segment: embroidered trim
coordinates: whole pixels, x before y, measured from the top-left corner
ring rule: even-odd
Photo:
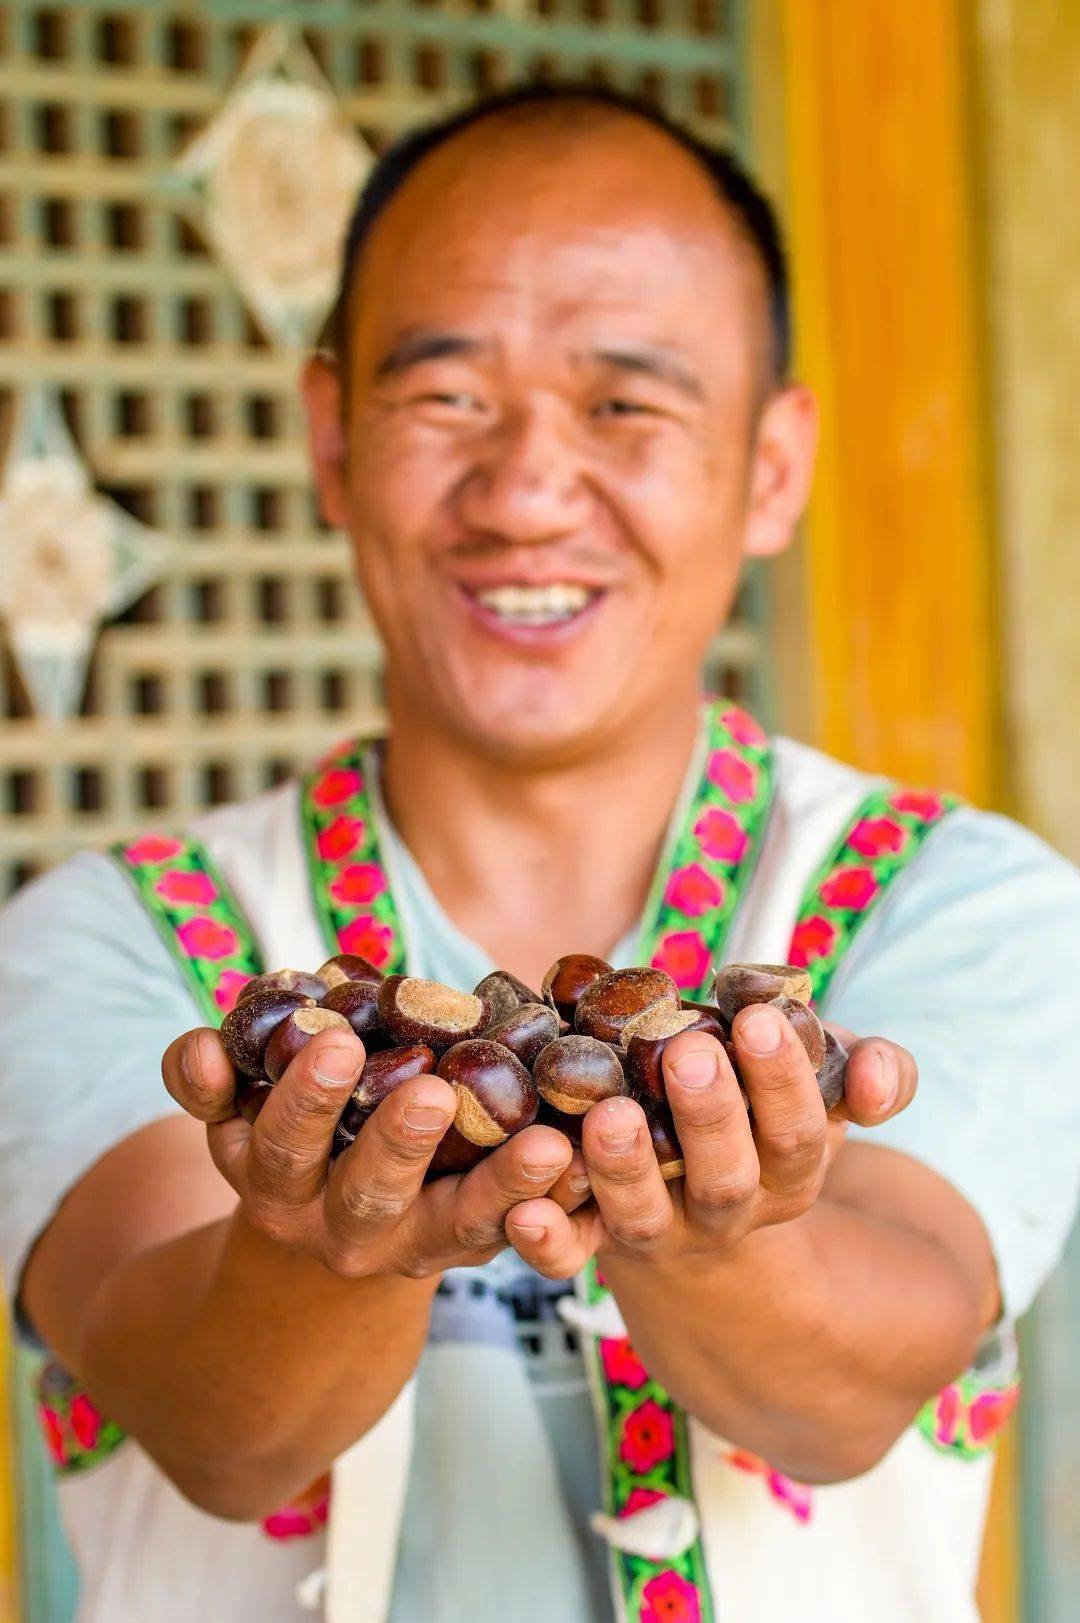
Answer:
[[[58,1364],[47,1360],[39,1369],[34,1380],[36,1412],[48,1453],[58,1475],[71,1476],[83,1473],[104,1462],[126,1438],[119,1425],[105,1419],[92,1401],[75,1380]]]
[[[968,1371],[926,1403],[916,1418],[915,1424],[924,1437],[939,1451],[956,1455],[965,1460],[979,1459],[996,1445],[999,1436],[1019,1401],[1020,1385],[1018,1381],[1004,1385],[982,1382],[976,1371]]]

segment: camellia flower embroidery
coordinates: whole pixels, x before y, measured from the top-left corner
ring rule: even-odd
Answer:
[[[209,876],[203,872],[173,869],[163,874],[155,883],[155,889],[165,900],[175,904],[208,906],[218,899],[219,891]]]
[[[713,752],[708,762],[707,773],[710,782],[719,787],[733,804],[742,804],[752,800],[757,788],[757,770],[753,763],[744,760],[731,750],[722,749]]]
[[[241,990],[253,977],[248,974],[235,970],[227,969],[221,972],[213,993],[215,1005],[224,1013],[228,1013],[234,1006]]]
[[[363,788],[363,780],[358,770],[334,767],[325,772],[310,788],[310,797],[317,808],[326,809],[338,805],[360,793]]]
[[[198,915],[179,925],[176,932],[184,951],[189,957],[215,960],[235,955],[239,946],[238,939],[233,929],[205,915]]]
[[[708,972],[711,961],[708,945],[697,931],[671,932],[662,939],[651,960],[652,966],[667,972],[681,989],[701,986]]]
[[[754,718],[745,711],[737,707],[732,707],[723,712],[720,719],[736,743],[748,748],[763,748],[767,741],[765,732]]]
[[[796,966],[805,968],[815,961],[828,956],[835,946],[838,932],[833,924],[822,915],[813,915],[797,924],[793,932],[787,956],[790,963]]]
[[[599,1343],[599,1353],[607,1380],[637,1391],[648,1379],[648,1373],[635,1352],[628,1338],[602,1338]]]
[[[866,908],[878,891],[878,882],[870,868],[860,866],[839,868],[819,887],[820,898],[826,906],[841,909],[860,911]]]
[[[339,862],[359,848],[363,842],[366,831],[364,820],[359,817],[342,814],[316,835],[317,854],[326,862]]]
[[[940,817],[945,809],[945,801],[943,796],[937,792],[906,789],[899,791],[892,796],[889,803],[896,811],[914,816],[924,821],[932,821]]]
[[[138,839],[124,849],[125,860],[134,865],[156,864],[175,858],[182,849],[182,841],[178,838],[151,834]]]
[[[693,863],[671,873],[665,893],[665,901],[667,905],[690,917],[699,917],[706,912],[722,904],[724,897],[723,885],[714,878],[698,863]]]
[[[871,858],[897,853],[901,850],[909,837],[907,829],[893,819],[884,817],[865,818],[855,825],[848,837],[848,846],[859,854]]]
[[[641,1623],[701,1623],[701,1603],[697,1587],[675,1571],[666,1570],[647,1580],[642,1590]]]
[[[650,1471],[673,1454],[675,1444],[673,1419],[671,1413],[650,1398],[625,1416],[619,1448],[620,1457],[634,1472],[643,1473]]]
[[[338,903],[345,905],[361,905],[370,903],[387,888],[387,882],[380,867],[375,863],[368,862],[350,865],[342,870],[330,881],[329,888],[330,893]]]
[[[364,914],[344,925],[339,932],[339,944],[341,952],[354,953],[365,957],[378,968],[389,960],[393,947],[394,936],[391,927],[377,921],[371,914]]]
[[[749,846],[749,834],[732,814],[720,808],[713,807],[706,810],[694,824],[693,832],[704,854],[711,859],[727,863],[741,862]]]

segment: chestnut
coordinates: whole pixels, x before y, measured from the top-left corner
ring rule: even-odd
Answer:
[[[663,1101],[665,1094],[662,1059],[667,1046],[674,1037],[688,1031],[706,1033],[724,1045],[725,1034],[718,1017],[708,1009],[676,1008],[663,1004],[650,1009],[631,1022],[624,1030],[626,1041],[625,1069],[630,1083],[644,1099]]]
[[[265,990],[280,989],[299,991],[316,1002],[320,1002],[327,989],[327,984],[320,975],[286,968],[256,976],[246,983],[237,995],[236,1002],[244,1001],[249,997]]]
[[[391,1092],[403,1083],[435,1070],[435,1055],[429,1047],[419,1044],[383,1050],[367,1057],[362,1074],[339,1120],[337,1135],[351,1143],[365,1120]]]
[[[350,1030],[348,1022],[342,1015],[318,1006],[305,1007],[293,1010],[277,1025],[266,1046],[263,1058],[263,1065],[266,1075],[273,1084],[279,1081],[288,1066],[312,1037],[322,1031],[335,1028]]]
[[[401,975],[393,975],[381,981],[378,991],[378,1010],[383,1025],[398,1043],[425,1043],[440,1054],[456,1043],[475,1038],[487,1022],[487,1007],[482,999],[473,994],[456,990],[435,981]]]
[[[426,1175],[428,1179],[449,1174],[464,1174],[486,1157],[488,1150],[469,1141],[451,1124],[441,1139],[429,1164]]]
[[[680,994],[674,981],[663,971],[651,968],[630,968],[610,972],[596,981],[582,993],[575,1012],[574,1023],[576,1032],[611,1043],[619,1043],[627,1024],[653,1007],[666,1006],[678,1012],[681,1006]]]
[[[459,1133],[473,1145],[492,1149],[534,1121],[538,1105],[537,1092],[529,1073],[519,1059],[501,1044],[485,1039],[468,1039],[456,1043],[443,1054],[436,1072],[454,1087],[458,1097],[454,1125]]]
[[[546,1003],[523,1004],[486,1026],[482,1034],[484,1038],[501,1044],[515,1054],[527,1068],[531,1068],[542,1049],[559,1035],[561,1022],[556,1012]]]
[[[546,1101],[541,1094],[536,1119],[538,1124],[552,1127],[564,1134],[574,1146],[580,1147],[582,1143],[584,1116],[580,1114],[570,1115],[556,1108]]]
[[[542,982],[542,998],[568,1023],[573,1024],[577,1003],[585,990],[611,971],[611,966],[600,958],[585,954],[570,954],[560,958],[549,968]]]
[[[812,993],[811,977],[805,969],[783,964],[729,964],[717,972],[713,985],[713,999],[723,1019],[728,1025],[741,1009],[755,1003],[767,1003],[780,996],[786,996],[803,1003],[809,1003]]]
[[[845,1073],[849,1055],[845,1045],[823,1026],[825,1057],[817,1072],[818,1084],[826,1110],[832,1110],[843,1100],[845,1088]]]
[[[490,1020],[497,1021],[524,1005],[540,1005],[544,999],[507,971],[496,970],[483,978],[474,989],[474,995],[482,999],[488,1006]]]
[[[380,970],[366,958],[358,954],[339,953],[327,960],[316,973],[325,983],[327,988],[333,988],[350,981],[379,981],[383,978]]]
[[[254,992],[237,1003],[222,1021],[220,1032],[223,1048],[234,1067],[248,1076],[261,1080],[265,1078],[263,1061],[266,1048],[277,1026],[296,1009],[315,1007],[315,1000],[300,991],[281,987],[268,987]]]
[[[322,1001],[322,1006],[343,1016],[353,1031],[365,1044],[369,1051],[386,1045],[385,1031],[381,1023],[378,1006],[379,983],[372,980],[344,980],[331,986]]]
[[[777,1008],[790,1022],[806,1053],[815,1072],[823,1065],[826,1055],[825,1033],[817,1014],[804,1003],[792,997],[782,995],[770,1000],[770,1006]]]
[[[673,1118],[665,1105],[648,1111],[647,1117],[652,1144],[664,1181],[671,1181],[685,1176],[685,1161]]]
[[[537,1091],[550,1107],[567,1115],[580,1117],[599,1101],[627,1093],[627,1083],[619,1057],[610,1045],[593,1037],[574,1033],[554,1038],[538,1055],[533,1068],[533,1079]]]

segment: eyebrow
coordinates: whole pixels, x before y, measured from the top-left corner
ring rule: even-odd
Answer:
[[[445,331],[425,331],[406,335],[397,341],[383,357],[376,368],[376,378],[381,381],[397,376],[414,366],[429,361],[450,357],[473,356],[485,348],[480,340],[464,334]]]
[[[651,348],[593,350],[591,358],[617,370],[650,377],[675,388],[689,397],[699,401],[705,399],[705,390],[700,378],[688,367],[683,365],[676,357],[664,351]]]

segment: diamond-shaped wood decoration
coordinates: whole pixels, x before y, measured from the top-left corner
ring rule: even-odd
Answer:
[[[67,429],[54,392],[37,384],[21,398],[0,486],[0,610],[13,654],[37,714],[57,721],[77,712],[93,645],[102,622],[126,608],[159,577],[173,547],[166,538],[135,520],[116,503],[96,492],[88,469]]]
[[[345,119],[331,89],[309,51],[286,25],[277,25],[261,36],[223,105],[180,158],[169,179],[179,200],[188,193],[188,213],[208,240],[268,336],[285,345],[310,343],[336,292],[342,239],[359,190],[374,161],[374,154]]]

